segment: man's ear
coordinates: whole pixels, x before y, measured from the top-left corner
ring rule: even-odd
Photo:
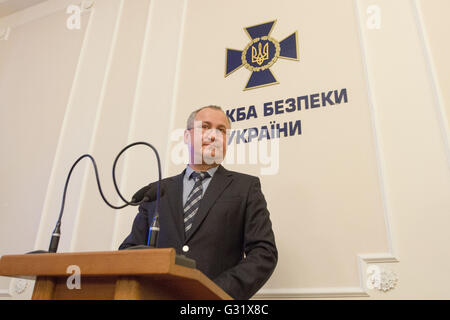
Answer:
[[[190,130],[185,129],[184,134],[184,142],[185,144],[189,144],[191,139],[190,137],[191,133]]]

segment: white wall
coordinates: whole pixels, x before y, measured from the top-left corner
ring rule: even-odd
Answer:
[[[302,135],[279,139],[279,169],[275,175],[262,175],[260,170],[268,164],[224,164],[228,168],[260,176],[271,214],[279,252],[279,263],[272,277],[256,297],[263,298],[351,298],[374,299],[419,298],[450,298],[448,272],[450,261],[447,250],[450,203],[449,141],[450,109],[450,64],[447,59],[450,47],[446,41],[450,25],[444,14],[450,6],[447,0],[413,0],[227,1],[97,0],[84,2],[80,29],[69,30],[66,25],[70,1],[51,0],[0,19],[0,98],[2,155],[0,193],[0,254],[22,253],[36,249],[46,249],[58,214],[65,178],[74,160],[84,153],[91,153],[96,159],[104,192],[110,203],[121,204],[111,181],[112,162],[117,152],[127,144],[136,141],[149,141],[159,150],[165,177],[179,172],[184,166],[176,163],[174,153],[181,144],[171,134],[183,127],[187,116],[192,109],[208,104],[218,104],[230,109],[255,105],[259,118],[235,123],[232,128],[241,129],[302,119]],[[107,207],[99,197],[91,164],[85,160],[72,177],[66,202],[59,252],[115,250],[130,230],[136,210],[131,207],[117,212]],[[225,48],[243,49],[250,40],[242,28],[277,19],[272,35],[278,41],[297,30],[299,37],[300,61],[279,60],[271,69],[281,84],[248,91],[242,90],[250,74],[244,67],[225,79],[223,71]],[[151,151],[142,147],[129,151],[119,163],[118,174],[122,193],[129,198],[135,190],[157,178],[156,161]],[[347,88],[349,103],[265,118],[261,116],[264,102],[335,90]],[[369,266],[392,271],[399,278],[395,288],[385,292],[367,287]],[[15,290],[22,284],[0,277],[0,297],[25,300],[31,296],[32,280],[22,294]]]

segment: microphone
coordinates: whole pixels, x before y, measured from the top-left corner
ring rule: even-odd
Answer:
[[[152,222],[149,228],[149,233],[147,243],[147,245],[140,245],[131,247],[128,249],[141,249],[156,248],[160,229],[159,222],[159,215],[158,208],[156,208]],[[158,188],[157,184],[153,183],[149,185],[142,188],[135,193],[132,198],[132,202],[137,203],[152,202],[158,199]],[[160,186],[159,196],[163,196],[165,193],[163,186]]]
[[[158,203],[159,197],[165,195],[165,190],[162,184],[159,185],[160,189],[158,193],[158,183],[151,183],[151,184],[142,188],[135,193],[132,198],[132,201],[141,203],[157,201],[155,212],[153,218],[152,223],[149,227],[148,239],[147,240],[147,245],[138,245],[129,247],[124,250],[147,249],[152,248],[156,248],[160,229],[159,220],[159,212]]]

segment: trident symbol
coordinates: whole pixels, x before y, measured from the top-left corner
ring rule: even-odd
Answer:
[[[258,45],[258,52],[257,50],[253,45],[252,48],[252,63],[257,63],[261,66],[265,60],[268,60],[269,56],[269,46],[268,48],[269,43],[268,42],[264,45],[263,52],[262,51],[262,46],[261,41]]]

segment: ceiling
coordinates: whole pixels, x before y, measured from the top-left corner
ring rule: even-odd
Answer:
[[[11,14],[24,9],[32,6],[42,2],[45,2],[47,0],[0,0],[0,18]]]

